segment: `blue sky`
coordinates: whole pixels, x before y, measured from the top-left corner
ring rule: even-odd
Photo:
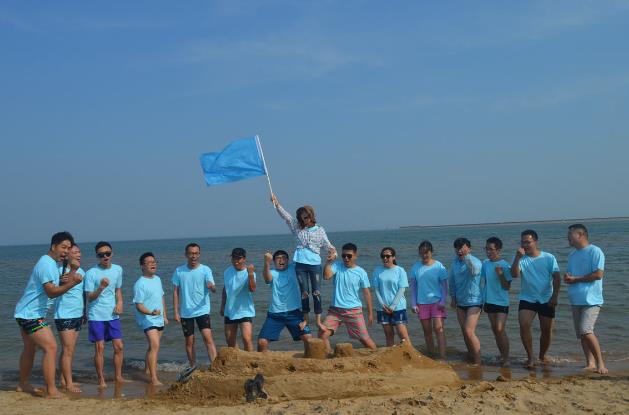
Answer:
[[[260,134],[275,192],[289,212],[304,204],[315,205],[319,221],[330,231],[391,228],[413,224],[440,224],[626,215],[629,198],[626,190],[629,106],[629,1],[425,2],[312,1],[60,2],[3,1],[0,5],[0,191],[0,245],[46,242],[55,230],[70,229],[80,241],[285,233],[287,229],[271,207],[264,177],[206,189],[197,159],[201,153],[220,150],[232,139]]]

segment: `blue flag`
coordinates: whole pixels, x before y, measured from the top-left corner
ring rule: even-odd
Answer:
[[[258,144],[257,137],[250,137],[233,141],[220,152],[201,154],[200,160],[207,186],[233,182],[257,176],[263,176],[267,174]]]

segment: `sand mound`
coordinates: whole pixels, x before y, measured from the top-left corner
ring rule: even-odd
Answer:
[[[458,382],[458,377],[450,367],[427,358],[409,344],[387,348],[382,348],[375,352],[364,349],[353,350],[353,356],[322,359],[307,359],[301,353],[287,352],[276,352],[254,353],[223,347],[209,370],[195,373],[187,383],[173,385],[161,398],[172,403],[208,406],[240,404],[244,402],[244,382],[259,373],[265,376],[265,388],[271,402],[311,399],[344,398],[398,394],[405,391],[421,390],[438,385],[450,385]]]

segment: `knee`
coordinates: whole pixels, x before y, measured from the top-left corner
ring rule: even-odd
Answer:
[[[122,353],[124,348],[122,343],[117,343],[113,345],[114,353],[116,354],[120,354]]]
[[[95,347],[95,351],[96,355],[103,355],[104,353],[104,343],[96,343]]]
[[[187,336],[185,339],[186,347],[188,347],[189,348],[194,346],[195,341],[194,336]]]
[[[257,343],[258,347],[262,349],[266,349],[267,348],[269,343],[267,339],[261,338],[259,338]]]
[[[465,334],[468,338],[476,336],[475,335],[475,329],[469,328],[465,328],[464,331]]]

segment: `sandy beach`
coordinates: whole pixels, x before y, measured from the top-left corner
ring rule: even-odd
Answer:
[[[116,399],[72,398],[49,400],[27,394],[5,391],[0,392],[0,405],[4,414],[29,414],[45,412],[69,412],[89,414],[107,413],[113,414],[133,412],[145,414],[180,413],[206,413],[210,407],[215,414],[238,414],[375,413],[491,413],[530,413],[543,414],[561,411],[565,413],[623,414],[629,413],[629,373],[615,373],[604,376],[589,374],[560,378],[538,379],[532,377],[516,380],[500,378],[495,381],[461,381],[450,366],[429,359],[409,346],[397,346],[372,352],[364,350],[338,350],[336,357],[325,359],[305,359],[297,352],[249,353],[224,347],[210,370],[195,372],[186,384],[173,384],[169,389],[150,398]],[[243,383],[259,373],[264,374],[268,398],[246,403]]]

